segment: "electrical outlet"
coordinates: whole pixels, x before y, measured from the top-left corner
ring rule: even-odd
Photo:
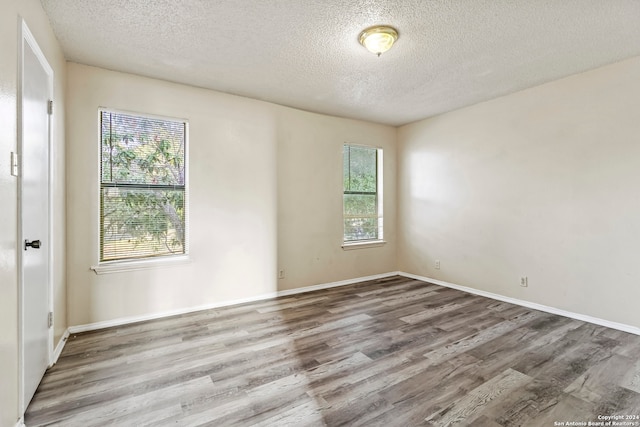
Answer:
[[[524,276],[520,278],[520,286],[523,287],[528,287],[528,278],[525,276]]]
[[[440,269],[441,268],[441,264],[440,260],[435,260],[435,267],[436,269]]]
[[[280,269],[278,272],[278,278],[280,279],[284,279],[285,277],[285,271],[284,269]]]

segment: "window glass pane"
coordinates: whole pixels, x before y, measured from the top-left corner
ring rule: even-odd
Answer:
[[[362,195],[344,194],[344,241],[378,239],[378,217],[377,210],[376,195]]]
[[[184,190],[131,189],[127,188],[112,187],[102,189],[102,260],[112,260],[184,253],[185,231],[185,196]]]
[[[345,242],[353,241],[382,239],[382,219],[379,207],[380,201],[378,191],[378,149],[369,147],[345,145],[343,153],[343,204],[344,234],[343,238]]]
[[[102,111],[101,123],[102,141],[102,181],[114,183],[143,183],[173,185],[184,185],[184,155],[185,123],[177,122]]]
[[[377,149],[365,147],[351,146],[345,146],[343,166],[344,180],[344,187],[345,191],[360,192],[375,192],[377,187],[377,178],[376,174],[377,166]]]
[[[186,122],[144,117],[106,111],[101,111],[101,234],[100,261],[110,261],[186,253],[186,201],[185,172]]]

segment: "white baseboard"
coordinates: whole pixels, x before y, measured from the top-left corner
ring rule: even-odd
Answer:
[[[553,307],[543,305],[500,295],[439,280],[413,274],[402,272],[397,273],[405,277],[423,281],[454,289],[489,298],[545,312],[587,322],[637,335],[640,335],[640,328],[628,325],[594,317],[587,315],[571,312]]]
[[[509,303],[570,318],[634,334],[640,336],[640,328],[633,326],[568,311],[523,300],[512,298],[497,294],[405,272],[396,271],[387,273],[374,275],[286,290],[268,293],[252,297],[181,309],[139,316],[134,316],[106,321],[69,327],[65,334],[58,344],[55,351],[54,364],[60,354],[69,334],[79,333],[155,319],[229,306],[258,301],[279,297],[342,286],[390,277],[398,275],[435,284],[442,286]]]
[[[206,310],[252,302],[260,301],[277,297],[286,296],[318,290],[325,289],[353,284],[365,281],[374,280],[400,275],[401,272],[392,272],[321,284],[287,290],[273,292],[252,297],[198,306],[139,316],[134,316],[106,321],[68,327],[68,332],[72,334],[102,329],[110,327],[119,326],[144,321],[191,313]]]
[[[21,419],[19,419],[15,426],[16,427],[26,427],[24,423],[24,421],[21,417]]]
[[[302,293],[342,286],[358,283],[366,281],[375,280],[396,276],[401,275],[401,273],[397,271],[387,273],[363,277],[328,283],[315,285],[287,290],[282,291],[278,291],[276,296],[285,296]]]
[[[53,353],[52,358],[50,365],[51,366],[55,365],[57,362],[70,334],[70,332],[69,328],[67,328],[56,346]]]

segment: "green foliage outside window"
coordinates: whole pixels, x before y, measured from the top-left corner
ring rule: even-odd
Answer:
[[[377,160],[378,150],[374,148],[345,145],[343,155],[343,206],[344,228],[344,242],[379,239],[378,190]]]
[[[137,258],[185,253],[186,242],[185,227],[186,190],[185,183],[185,158],[186,126],[184,122],[150,118],[105,111],[101,111],[101,261]]]

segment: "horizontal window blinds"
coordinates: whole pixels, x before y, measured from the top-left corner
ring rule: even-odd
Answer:
[[[186,139],[186,122],[137,116],[109,111],[100,111],[101,145],[101,204],[100,261],[108,261],[182,254],[186,252],[186,190],[185,179]]]

